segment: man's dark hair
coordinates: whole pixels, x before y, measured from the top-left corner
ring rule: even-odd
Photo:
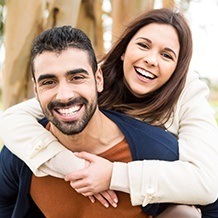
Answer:
[[[35,81],[34,68],[34,60],[37,55],[41,54],[46,51],[51,52],[61,53],[63,51],[68,49],[69,48],[77,48],[84,51],[88,53],[88,58],[92,67],[93,73],[95,73],[97,69],[97,62],[93,47],[89,38],[84,32],[76,28],[74,28],[70,26],[64,26],[60,27],[55,27],[44,31],[40,34],[33,40],[31,52],[31,56],[30,65],[32,73],[33,78]]]

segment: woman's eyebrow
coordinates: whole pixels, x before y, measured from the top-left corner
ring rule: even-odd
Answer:
[[[173,49],[172,49],[168,47],[166,47],[165,50],[170,52],[174,54],[172,55],[176,56],[174,57],[177,58],[177,56]]]
[[[141,39],[148,41],[149,43],[153,43],[152,42],[150,39],[143,37],[140,37],[136,38],[136,40]]]

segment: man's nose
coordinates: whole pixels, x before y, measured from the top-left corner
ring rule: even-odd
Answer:
[[[67,102],[73,98],[74,98],[75,94],[73,89],[73,85],[66,82],[61,82],[61,84],[60,82],[57,90],[56,99],[57,100],[61,102]]]

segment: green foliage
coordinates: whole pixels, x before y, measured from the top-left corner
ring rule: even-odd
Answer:
[[[0,112],[1,114],[2,107],[1,94],[1,87],[0,89]],[[2,146],[1,140],[0,138],[0,151],[1,149],[1,144]]]
[[[218,100],[213,100],[211,101],[210,102],[211,106],[214,108],[215,112],[216,120],[218,124]]]
[[[0,111],[1,111],[3,107],[2,104],[2,91],[0,86]]]
[[[0,45],[2,43],[3,37],[4,23],[4,12],[5,0],[0,0]]]

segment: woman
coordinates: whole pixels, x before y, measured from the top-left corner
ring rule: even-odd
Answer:
[[[190,30],[184,18],[179,14],[166,9],[160,9],[143,14],[132,22],[119,40],[105,57],[101,66],[105,80],[105,89],[99,97],[99,104],[103,107],[120,111],[165,129],[178,137],[180,154],[180,160],[173,162],[147,160],[128,163],[114,163],[111,184],[112,190],[129,190],[133,205],[164,202],[172,202],[182,204],[209,204],[216,200],[218,191],[216,167],[218,160],[217,156],[218,152],[216,144],[218,140],[217,128],[214,117],[207,101],[208,89],[194,74],[190,74],[186,80],[192,53],[192,40]],[[43,115],[35,100],[30,100],[29,102],[20,104],[11,108],[4,113],[2,117],[0,130],[3,141],[14,153],[24,160],[36,175],[43,176],[45,172],[62,177],[76,169],[59,170],[57,164],[62,157],[71,154],[64,149],[51,134],[47,132],[36,122],[35,118],[40,119]],[[76,160],[74,156],[66,166],[73,166],[78,162],[77,169],[81,169],[84,165],[84,160]],[[122,187],[123,183],[120,183],[119,175],[123,175],[127,172],[127,187]],[[81,186],[75,187],[75,175],[71,174],[72,184],[78,191]],[[17,119],[26,121],[21,123],[16,122]],[[50,159],[56,155],[56,159]],[[31,133],[27,130],[31,128]],[[34,118],[28,115],[34,115]]]

